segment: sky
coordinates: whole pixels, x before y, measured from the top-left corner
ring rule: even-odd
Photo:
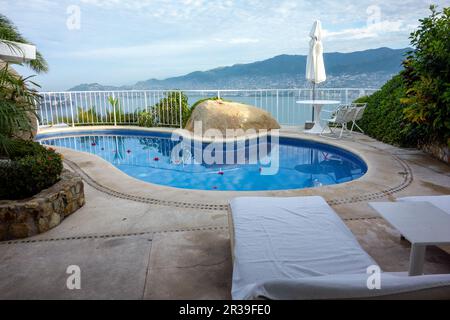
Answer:
[[[35,45],[49,63],[50,71],[33,79],[47,91],[58,91],[67,89],[81,83],[100,83],[106,85],[127,85],[152,78],[162,79],[199,70],[206,70],[221,66],[258,61],[282,54],[307,54],[310,28],[315,20],[321,20],[324,31],[324,52],[351,52],[380,47],[403,48],[409,45],[408,35],[417,27],[419,19],[428,15],[431,2],[441,7],[450,6],[450,0],[377,0],[339,0],[131,0],[0,0],[0,12],[13,21],[24,36]],[[18,71],[26,76],[34,73],[29,69],[18,67]]]

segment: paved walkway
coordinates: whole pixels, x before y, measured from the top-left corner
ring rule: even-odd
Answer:
[[[123,199],[101,191],[85,182],[86,205],[68,218],[59,226],[44,234],[20,241],[0,243],[0,299],[20,298],[53,299],[83,298],[92,299],[229,299],[232,269],[226,212],[221,208],[183,208]],[[385,271],[407,271],[409,259],[409,244],[370,208],[365,201],[334,204],[334,208],[354,233],[361,244]],[[401,149],[377,142],[359,134],[356,138],[361,143],[372,145],[402,159],[410,171],[411,179],[404,188],[384,197],[377,197],[375,201],[389,201],[400,196],[450,194],[450,167],[417,150]],[[427,253],[425,273],[450,273],[450,255],[441,248],[432,247]],[[78,265],[81,269],[81,290],[68,290],[66,286],[67,277],[66,270],[69,265]]]

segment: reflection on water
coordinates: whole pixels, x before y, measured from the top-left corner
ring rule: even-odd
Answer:
[[[269,165],[267,161],[271,159],[272,147],[270,142],[256,144],[248,143],[244,145],[234,143],[232,148],[224,149],[222,144],[217,144],[213,146],[203,145],[186,145],[175,153],[171,152],[180,142],[170,140],[170,136],[166,137],[154,137],[110,135],[93,135],[91,136],[75,136],[45,139],[41,142],[48,145],[65,147],[80,151],[88,152],[104,159],[129,175],[147,182],[181,188],[211,190],[268,190],[297,189],[342,183],[359,178],[366,173],[366,166],[362,161],[349,153],[335,148],[300,141],[293,143],[285,143],[281,137],[279,148],[276,149],[279,154],[279,169],[276,175],[262,175],[260,171]],[[213,163],[206,163],[201,156],[205,148],[210,148],[211,154],[217,161]],[[256,150],[262,150],[267,149],[267,155],[263,158]],[[239,158],[241,164],[235,164]],[[230,159],[234,160],[231,164]]]

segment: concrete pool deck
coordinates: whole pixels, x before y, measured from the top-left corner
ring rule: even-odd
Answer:
[[[110,164],[95,156],[66,149],[58,150],[65,155],[66,167],[81,174],[85,182],[86,205],[68,218],[59,226],[46,233],[27,239],[0,243],[0,299],[46,299],[50,298],[61,299],[229,299],[232,271],[226,211],[227,201],[237,195],[299,196],[304,195],[321,195],[327,200],[350,228],[364,248],[385,271],[406,271],[408,267],[410,245],[374,211],[366,204],[370,201],[391,201],[401,196],[450,194],[450,167],[415,149],[403,149],[384,144],[360,134],[339,141],[318,137],[307,137],[316,140],[340,146],[358,154],[368,163],[369,171],[362,179],[350,183],[317,189],[259,192],[188,191],[152,185],[136,180],[122,173]],[[431,247],[427,252],[425,273],[450,273],[450,249]],[[66,270],[69,265],[78,265],[81,269],[81,290],[68,290],[66,286]],[[283,129],[281,135],[306,137],[296,130]]]

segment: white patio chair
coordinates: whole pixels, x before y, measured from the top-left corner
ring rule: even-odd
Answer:
[[[340,133],[338,139],[342,138],[344,131],[349,131],[347,125],[350,121],[351,123],[355,117],[356,109],[357,108],[346,105],[342,105],[333,113],[333,117],[325,120],[328,124],[327,126],[330,130],[333,135],[335,134],[332,128],[341,127]],[[327,127],[325,127],[321,134],[322,136]]]
[[[367,103],[353,103],[352,102],[351,107],[356,109],[355,116],[354,114],[354,118],[352,121],[352,126],[350,130],[352,133],[355,127],[362,133],[364,133],[364,131],[358,126],[357,121],[361,120],[365,111],[366,107],[367,107]]]

